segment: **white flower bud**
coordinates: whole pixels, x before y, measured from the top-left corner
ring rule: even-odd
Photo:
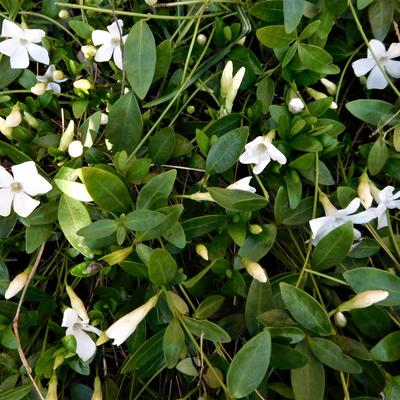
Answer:
[[[205,45],[207,41],[207,37],[203,34],[199,34],[196,39],[197,43],[201,46],[204,46]]]
[[[101,386],[101,381],[99,377],[97,376],[96,375],[94,382],[94,388],[91,400],[103,400],[103,398]]]
[[[361,176],[359,182],[358,188],[357,191],[362,205],[367,209],[371,207],[373,199],[369,183],[369,178],[366,172],[364,172]]]
[[[389,296],[389,292],[381,290],[369,290],[360,293],[356,295],[351,299],[343,303],[338,307],[338,311],[349,311],[355,309],[365,308],[384,300]]]
[[[209,260],[208,250],[206,246],[203,244],[197,244],[195,248],[197,254],[202,258],[207,261]]]
[[[263,229],[262,228],[260,225],[256,224],[251,224],[250,226],[249,224],[249,229],[250,233],[254,234],[252,235],[257,235],[261,233]]]
[[[31,267],[28,267],[21,273],[16,276],[10,283],[6,291],[4,296],[7,300],[13,297],[21,291],[27,283],[28,277],[31,271]]]
[[[29,125],[30,126],[35,129],[39,129],[40,125],[39,121],[31,114],[25,111],[22,113],[24,114],[24,118]]]
[[[306,90],[310,96],[314,98],[316,100],[320,100],[328,97],[326,94],[315,90],[311,88],[306,88]],[[328,107],[331,109],[336,110],[338,107],[336,103],[337,102],[332,101],[331,105]]]
[[[58,382],[56,373],[54,371],[49,382],[47,394],[45,398],[45,400],[56,400],[58,399],[57,394],[57,386]]]
[[[229,113],[232,111],[233,103],[245,74],[245,67],[241,67],[232,79],[231,84],[228,90],[225,101],[225,110]]]
[[[232,61],[228,61],[226,64],[222,73],[220,84],[220,89],[221,97],[224,98],[227,96],[230,87],[232,82],[233,74],[233,65]]]
[[[328,216],[336,214],[337,210],[335,206],[331,203],[328,197],[328,196],[323,193],[320,193],[319,198],[320,203],[323,205],[326,217],[327,216]]]
[[[246,36],[242,37],[237,43],[239,45],[244,46],[246,38]]]
[[[80,157],[83,153],[83,145],[80,140],[75,140],[70,143],[68,147],[68,154],[69,154],[71,158],[76,158]]]
[[[325,87],[329,95],[333,96],[335,95],[337,91],[337,87],[336,84],[325,78],[321,78],[320,81]]]
[[[369,184],[370,190],[374,200],[379,204],[381,202],[380,197],[379,195],[380,191],[372,181],[369,181]]]
[[[111,151],[113,147],[113,144],[107,139],[105,139],[105,143],[107,150]]]
[[[93,86],[91,82],[89,80],[85,79],[79,79],[73,83],[73,86],[78,89],[85,90],[83,91],[88,91],[88,90],[93,88]]]
[[[32,93],[38,96],[43,95],[47,90],[47,83],[42,82],[38,82],[30,89]]]
[[[145,3],[151,7],[155,6],[157,4],[157,0],[145,0]]]
[[[61,137],[60,142],[58,149],[63,152],[67,151],[68,147],[73,140],[74,136],[74,122],[72,119],[68,124],[68,125]]]
[[[289,103],[288,106],[289,111],[293,114],[296,114],[300,112],[304,109],[304,105],[303,101],[299,98],[295,97],[296,98],[292,98]]]
[[[90,60],[92,60],[95,56],[97,52],[97,48],[91,45],[85,45],[81,47],[81,50],[83,54],[85,59]]]
[[[72,309],[75,310],[75,311],[82,320],[87,323],[89,322],[89,317],[83,302],[76,294],[71,287],[67,285],[66,290],[70,300]]]
[[[12,107],[11,113],[7,116],[5,121],[6,121],[7,126],[11,127],[12,128],[19,126],[22,120],[21,112],[20,111],[18,105],[16,105]]]
[[[63,9],[59,11],[58,17],[63,20],[67,20],[69,17],[69,12],[67,10]]]
[[[266,274],[264,270],[260,264],[256,262],[249,260],[245,258],[242,258],[242,262],[245,267],[248,274],[258,281],[262,283],[266,283],[268,279]]]
[[[209,192],[198,192],[193,194],[185,196],[186,197],[192,200],[199,201],[210,201],[214,202],[214,201]]]
[[[55,70],[53,74],[53,80],[57,81],[60,80],[64,79],[64,75],[63,71],[59,70]]]
[[[347,320],[345,316],[342,312],[339,311],[334,314],[334,319],[335,323],[338,327],[342,327],[342,328],[346,326],[347,322]]]
[[[108,115],[105,113],[101,113],[100,122],[101,125],[106,125],[108,122]]]
[[[10,140],[12,139],[12,128],[8,126],[5,119],[1,117],[0,118],[0,132]]]

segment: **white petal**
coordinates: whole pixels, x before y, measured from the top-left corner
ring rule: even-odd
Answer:
[[[114,37],[121,37],[122,34],[123,22],[121,19],[117,19],[119,20],[113,22],[112,24],[107,26],[107,29],[110,34]]]
[[[393,77],[396,78],[400,78],[400,61],[388,60],[385,64],[385,68],[388,74]]]
[[[395,208],[399,209],[400,207],[400,200],[390,200],[387,204],[387,208],[391,209],[395,209]]]
[[[385,202],[391,199],[393,196],[394,187],[392,186],[386,186],[385,188],[380,191],[379,192],[379,199],[381,203]]]
[[[35,43],[30,43],[27,47],[28,52],[32,59],[38,62],[45,64],[49,64],[50,60],[49,57],[48,52],[44,47],[34,44]]]
[[[122,70],[123,68],[122,53],[121,48],[122,47],[118,46],[114,48],[113,57],[114,62],[117,67]]]
[[[353,229],[354,239],[355,240],[357,241],[361,239],[361,232],[356,229]]]
[[[348,220],[354,223],[355,224],[362,224],[367,223],[371,221],[377,217],[377,208],[373,207],[374,208],[369,208],[369,209],[359,213],[352,215],[348,216]]]
[[[278,161],[281,164],[286,164],[286,158],[284,154],[276,148],[273,144],[269,144],[267,148],[267,150],[272,160]]]
[[[28,68],[29,64],[29,58],[27,49],[23,46],[18,46],[10,57],[10,64],[12,69],[23,69]]]
[[[102,44],[109,43],[110,45],[111,37],[111,36],[109,32],[101,30],[96,30],[92,32],[92,41],[95,46],[101,45]]]
[[[377,228],[380,229],[388,226],[388,222],[387,217],[386,210],[378,216],[378,223]]]
[[[2,36],[6,37],[19,38],[23,37],[23,30],[15,23],[5,19],[3,20],[2,29]]]
[[[94,333],[99,336],[102,334],[102,331],[99,329],[90,325],[86,324],[82,324],[81,326],[84,331],[86,331]]]
[[[12,202],[13,202],[14,194],[10,189],[6,188],[1,188],[0,191],[0,216],[5,216],[3,217],[10,215]]]
[[[57,83],[53,82],[49,82],[47,86],[47,90],[51,90],[55,93],[60,94],[61,92],[61,86]]]
[[[313,237],[314,239],[317,235],[319,231],[320,232],[323,227],[329,225],[331,220],[332,220],[332,217],[328,216],[323,216],[325,217],[321,217],[310,220],[309,223],[311,230],[313,234]]]
[[[14,194],[13,210],[20,216],[22,217],[26,217],[30,215],[34,210],[34,209],[38,207],[40,203],[38,200],[33,199],[25,193],[23,192],[19,192]]]
[[[376,64],[374,59],[368,58],[364,58],[356,61],[352,63],[352,67],[354,71],[354,74],[358,77],[363,76],[369,72]]]
[[[372,39],[369,43],[369,46],[374,54],[378,59],[382,57],[386,56],[386,50],[384,44],[380,41],[376,39]],[[373,57],[369,48],[368,47],[367,56],[369,58],[373,58]]]
[[[375,66],[372,70],[368,77],[367,82],[367,88],[370,89],[383,89],[387,87],[388,83],[378,66]]]
[[[388,50],[386,53],[386,57],[391,58],[389,59],[400,57],[400,43],[392,43],[388,49]]]
[[[95,354],[96,350],[96,345],[89,335],[79,328],[75,326],[73,328],[67,331],[68,334],[72,334],[76,340],[76,353],[83,361],[87,361]]]
[[[266,154],[264,158],[258,161],[258,162],[253,168],[253,173],[257,175],[261,173],[266,167],[269,163],[271,159],[270,158],[268,154]]]
[[[14,180],[12,176],[4,167],[0,166],[0,188],[5,187],[9,187],[10,185]]]
[[[66,308],[63,314],[63,318],[61,326],[64,327],[71,327],[76,323],[80,322],[80,318],[78,316],[77,312],[71,308]]]
[[[343,209],[338,211],[337,214],[339,216],[346,216],[352,214],[356,212],[360,206],[361,202],[361,201],[358,197],[354,199]]]
[[[38,173],[35,163],[33,161],[29,161],[21,164],[15,165],[12,168],[13,173],[15,181],[20,182],[23,187],[23,191],[31,196],[35,196],[39,194],[43,194],[48,192],[52,189],[52,185]]]
[[[19,41],[15,39],[8,39],[1,42],[0,43],[0,53],[4,54],[10,57],[15,51],[16,49],[19,45]]]
[[[11,167],[14,178],[15,181],[21,182],[26,179],[30,179],[30,178],[38,173],[37,170],[35,163],[32,161],[27,161],[22,163],[15,165]]]
[[[45,36],[45,31],[44,31],[40,29],[24,29],[24,37],[28,40],[34,43],[39,43]]]
[[[258,162],[258,155],[256,154],[250,153],[247,151],[245,151],[239,158],[239,162],[241,162],[243,164],[254,164]]]
[[[111,44],[112,43],[108,43],[104,44],[98,49],[95,57],[95,61],[99,62],[103,62],[108,61],[111,59],[114,48]]]
[[[250,182],[252,178],[253,177],[249,176],[244,178],[243,178],[232,184],[227,187],[227,189],[233,189],[247,191],[253,193],[257,192],[255,188],[250,186]]]

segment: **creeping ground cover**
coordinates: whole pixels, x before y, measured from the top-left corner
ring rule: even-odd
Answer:
[[[0,400],[217,400],[249,399],[340,400],[400,400],[400,63],[400,0],[159,0],[0,0]]]

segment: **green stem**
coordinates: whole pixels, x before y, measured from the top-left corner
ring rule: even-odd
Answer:
[[[256,179],[263,193],[265,198],[266,198],[267,202],[269,202],[269,196],[268,192],[263,184],[261,180],[257,174],[254,174],[254,176]]]
[[[395,237],[391,223],[390,215],[389,210],[386,210],[388,225],[388,226],[390,237],[396,252],[398,258],[400,259],[400,250],[397,241]]]
[[[346,282],[323,273],[319,272],[310,269],[304,268],[305,272],[311,273],[311,274],[319,276],[337,283],[347,286],[349,286]]]

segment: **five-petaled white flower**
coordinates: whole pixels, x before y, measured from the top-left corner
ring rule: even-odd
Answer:
[[[83,319],[79,316],[77,311],[72,308],[66,308],[63,315],[62,326],[66,328],[66,335],[71,335],[75,337],[76,341],[76,353],[83,361],[87,361],[95,354],[96,350],[96,345],[92,338],[85,332],[90,332],[94,333],[100,337],[102,331],[88,324],[89,319]]]
[[[129,313],[125,315],[112,324],[106,331],[107,338],[114,339],[112,344],[118,346],[122,344],[136,329],[139,324],[146,316],[150,311],[157,304],[158,296],[157,294],[149,299],[146,303]]]
[[[66,78],[57,79],[57,73],[55,72],[58,72],[53,64],[49,66],[44,75],[40,76],[36,76],[37,81],[40,83],[45,83],[46,85],[46,91],[52,90],[53,92],[57,93],[61,93],[61,86],[58,84],[64,82],[68,79]],[[59,72],[62,74],[61,70]]]
[[[281,165],[286,163],[286,157],[271,143],[275,135],[275,131],[271,130],[267,135],[258,137],[252,141],[245,145],[245,152],[240,156],[239,161],[244,164],[254,164],[253,169],[253,173],[260,174],[265,168],[269,163],[272,160],[278,161]]]
[[[372,208],[359,213],[354,214],[360,206],[360,199],[356,198],[351,201],[347,207],[341,210],[337,210],[331,203],[326,195],[322,194],[320,196],[320,202],[323,204],[326,216],[313,219],[309,221],[312,232],[313,244],[317,245],[319,241],[332,231],[350,220],[354,224],[360,224],[367,223],[376,217],[376,212]],[[358,230],[354,229],[354,235],[356,239],[360,239],[361,234]]]
[[[227,189],[232,189],[246,191],[251,193],[255,193],[256,192],[256,188],[252,187],[250,184],[250,182],[252,178],[253,177],[249,176],[239,180],[228,186],[227,185]]]
[[[29,65],[29,56],[36,61],[45,64],[49,64],[49,58],[48,51],[43,47],[34,43],[40,43],[45,35],[44,31],[40,29],[27,29],[21,28],[16,24],[7,20],[3,20],[1,36],[11,38],[0,42],[0,52],[10,57],[10,64],[12,69],[27,68]]]
[[[370,70],[371,72],[367,79],[367,89],[383,89],[387,87],[388,82],[374,59],[373,53],[383,69],[384,68],[388,74],[394,78],[400,78],[400,62],[392,59],[400,56],[400,43],[392,43],[387,51],[386,50],[384,44],[378,40],[372,39],[369,43],[369,47],[367,54],[367,58],[360,59],[352,63],[352,65],[355,75],[359,77],[366,75]],[[371,52],[372,49],[373,55]]]
[[[95,58],[95,61],[100,62],[109,61],[112,56],[116,66],[122,70],[123,66],[122,56],[121,43],[125,43],[127,35],[122,36],[123,21],[119,19],[119,20],[113,22],[111,25],[107,26],[107,31],[100,30],[96,30],[92,32],[92,41],[95,46],[102,45],[97,51]]]
[[[13,175],[7,172],[5,168],[0,165],[0,216],[8,216],[11,212],[11,208],[12,204],[15,212],[22,217],[26,217],[31,214],[34,209],[41,203],[30,197],[49,192],[52,188],[51,184],[38,173],[34,161],[28,161],[11,167]]]
[[[392,186],[388,186],[383,189],[379,191],[372,183],[371,186],[371,192],[373,196],[375,201],[379,205],[375,208],[371,208],[371,210],[374,210],[378,219],[378,229],[388,226],[388,223],[386,209],[400,209],[400,191],[394,194],[393,195],[394,187]]]

